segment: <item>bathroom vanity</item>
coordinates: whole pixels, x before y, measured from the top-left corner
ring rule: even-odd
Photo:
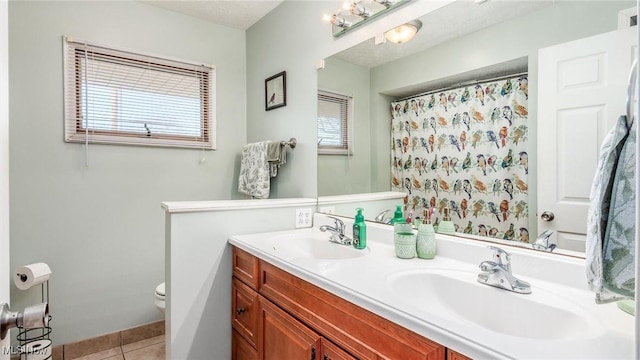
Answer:
[[[445,347],[406,329],[305,281],[238,248],[233,248],[233,289],[232,293],[233,325],[233,359],[289,358],[294,359],[374,359],[379,358],[400,359],[445,359]],[[449,358],[466,359],[453,351]]]
[[[558,358],[633,359],[634,318],[618,310],[615,304],[595,305],[592,295],[582,283],[584,276],[584,260],[503,246],[512,256],[513,274],[531,283],[532,294],[520,294],[477,283],[478,264],[492,255],[486,244],[465,242],[449,236],[438,236],[438,254],[434,260],[403,260],[395,257],[389,227],[368,223],[368,249],[360,250],[328,242],[328,233],[320,232],[317,227],[332,220],[317,214],[314,219],[315,228],[269,233],[235,236],[228,240],[233,247],[232,336],[233,359],[264,359],[281,358],[304,359],[445,359],[489,358],[496,359]]]

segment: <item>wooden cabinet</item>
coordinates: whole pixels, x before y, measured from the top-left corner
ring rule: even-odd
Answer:
[[[258,315],[258,293],[234,277],[232,284],[232,326],[239,334],[245,338],[248,343],[255,348],[257,343]]]
[[[447,349],[447,359],[450,360],[472,360],[472,359],[468,357],[450,349]]]
[[[232,330],[232,360],[258,360],[258,354],[255,348],[236,330]]]
[[[234,247],[232,256],[233,260],[232,262],[233,266],[233,275],[238,279],[257,291],[259,283],[258,279],[259,271],[259,260],[252,255],[238,248]]]
[[[265,360],[298,359],[302,360],[304,359],[315,360],[319,351],[321,343],[321,337],[316,333],[292,317],[265,298],[260,295],[259,300],[260,307],[259,314],[259,331],[260,335],[258,343],[258,350],[259,358]]]
[[[322,345],[320,354],[321,354],[320,360],[356,360],[356,358],[352,356],[337,346],[326,339],[322,338]]]
[[[233,312],[234,359],[251,359],[256,358],[261,360],[282,359],[352,360],[362,359],[445,360],[448,353],[448,359],[467,360],[464,356],[448,349],[407,329],[328,292],[247,253],[234,247],[233,252]]]

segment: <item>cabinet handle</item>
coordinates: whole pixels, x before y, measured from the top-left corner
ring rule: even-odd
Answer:
[[[236,314],[238,315],[242,315],[246,310],[243,308],[239,308],[237,309],[236,310]]]

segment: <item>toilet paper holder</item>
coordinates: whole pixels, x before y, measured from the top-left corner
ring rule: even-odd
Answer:
[[[0,304],[0,340],[3,340],[6,336],[9,329],[16,327],[21,327],[25,329],[43,328],[48,326],[49,318],[49,308],[48,303],[44,302],[39,304],[28,307],[22,311],[14,312],[10,310],[8,304],[4,303]]]

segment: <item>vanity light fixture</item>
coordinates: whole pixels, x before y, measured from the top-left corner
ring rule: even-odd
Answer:
[[[344,18],[337,15],[338,14],[334,14],[330,16],[328,15],[324,15],[323,19],[328,22],[335,26],[340,28],[345,29],[349,28],[352,24]]]
[[[332,28],[332,33],[334,37],[338,37],[381,16],[394,10],[404,4],[408,3],[413,0],[348,0],[343,3],[342,8],[334,12],[333,15],[324,15],[323,20],[331,24]]]
[[[422,22],[418,20],[414,20],[407,23],[385,32],[385,36],[388,41],[398,44],[405,43],[411,40],[416,34],[422,26]]]
[[[396,3],[396,1],[394,0],[374,0],[375,2],[380,4],[388,8]]]
[[[350,10],[350,13],[357,16],[361,17],[364,19],[368,18],[371,14],[362,4],[356,2],[350,3],[352,4],[346,3],[344,4],[345,9]]]

